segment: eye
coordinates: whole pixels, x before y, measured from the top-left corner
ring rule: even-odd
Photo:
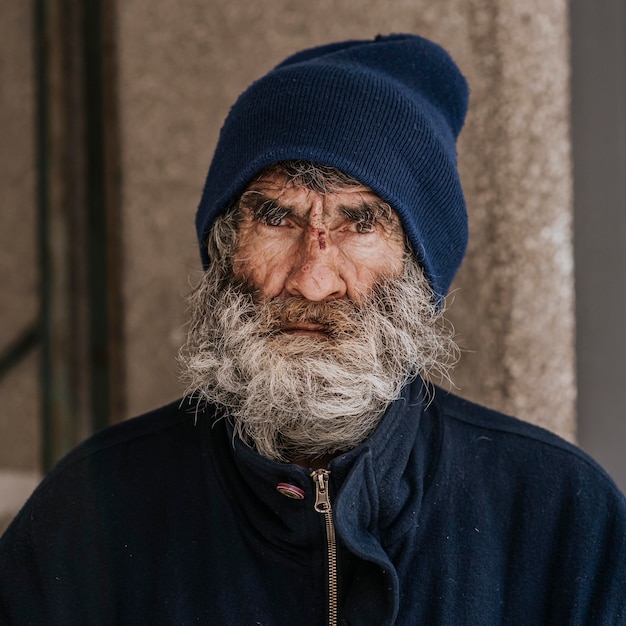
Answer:
[[[285,218],[289,216],[291,212],[290,210],[275,203],[274,201],[269,200],[264,202],[255,209],[254,213],[257,220],[263,224],[273,227],[279,227],[285,225],[284,222]]]
[[[377,222],[377,216],[374,210],[367,206],[361,206],[353,208],[343,208],[343,214],[350,224],[349,230],[361,234],[366,234],[374,232],[376,230]]]
[[[276,227],[281,226],[284,220],[284,216],[282,215],[272,215],[274,216],[269,216],[261,221],[267,225]]]
[[[371,233],[375,231],[375,224],[371,221],[360,221],[355,223],[355,227],[357,232],[363,234]]]

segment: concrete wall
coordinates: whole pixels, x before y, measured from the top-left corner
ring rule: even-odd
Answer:
[[[569,152],[567,0],[530,0],[520,3],[491,0],[324,0],[303,4],[280,0],[258,3],[217,0],[212,1],[126,0],[117,3],[117,41],[121,126],[127,417],[180,396],[174,357],[183,338],[184,296],[200,267],[192,221],[218,131],[231,102],[255,78],[294,51],[310,45],[389,32],[415,32],[434,39],[451,51],[472,86],[471,109],[460,143],[460,164],[469,207],[472,238],[469,255],[456,282],[451,314],[466,352],[454,378],[461,394],[548,427],[571,439],[575,434],[570,159]],[[7,342],[35,313],[33,103],[30,4],[0,0],[0,111],[4,141],[0,143],[0,190],[3,206],[0,253],[3,280],[2,341]],[[0,416],[0,468],[38,470],[36,361],[33,355],[0,384],[3,412]]]
[[[571,207],[572,203],[569,128],[569,102],[568,29],[566,3],[553,0],[548,2],[498,3],[469,3],[467,26],[472,47],[466,60],[473,92],[473,108],[460,145],[462,173],[469,205],[471,232],[469,254],[457,280],[458,291],[452,316],[468,350],[456,379],[464,395],[549,428],[571,439],[575,436],[574,412],[575,394],[572,233]]]

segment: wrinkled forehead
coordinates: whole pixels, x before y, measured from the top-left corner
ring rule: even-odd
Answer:
[[[243,208],[253,208],[260,203],[271,201],[286,207],[305,209],[309,208],[315,203],[321,203],[330,211],[334,209],[362,209],[375,212],[377,217],[394,222],[401,228],[399,217],[390,205],[383,200],[369,187],[335,170],[339,176],[311,177],[296,175],[277,168],[271,168],[255,177],[245,188],[239,199],[239,206]]]

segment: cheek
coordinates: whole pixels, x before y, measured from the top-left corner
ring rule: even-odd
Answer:
[[[401,275],[404,265],[404,245],[394,240],[379,240],[371,247],[364,249],[352,251],[352,263],[356,270],[356,278],[361,286],[370,288],[383,277],[395,277]]]
[[[263,296],[277,289],[276,285],[280,283],[286,272],[285,252],[278,246],[266,242],[262,244],[257,239],[253,242],[241,242],[233,258],[233,269],[236,277],[245,281],[260,291]]]

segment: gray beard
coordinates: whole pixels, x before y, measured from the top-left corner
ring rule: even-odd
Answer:
[[[314,459],[352,449],[364,441],[377,425],[389,404],[398,398],[404,385],[418,375],[426,376],[434,370],[445,377],[458,352],[450,328],[441,322],[441,313],[433,303],[432,295],[415,262],[408,260],[403,277],[384,281],[359,303],[340,300],[327,303],[312,303],[300,298],[279,299],[259,304],[247,288],[209,269],[189,299],[191,318],[187,341],[180,354],[183,380],[187,383],[187,393],[222,407],[241,439],[272,460]],[[324,336],[285,333],[280,330],[286,324],[312,323],[324,326]]]

